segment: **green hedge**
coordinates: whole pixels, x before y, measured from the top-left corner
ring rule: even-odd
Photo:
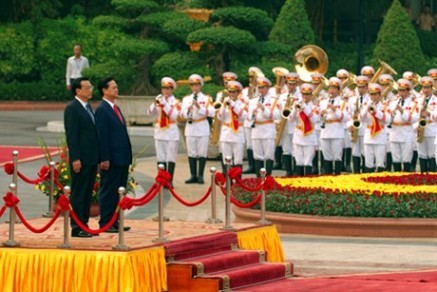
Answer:
[[[48,101],[65,101],[70,100],[72,96],[70,92],[66,90],[65,84],[63,83],[57,84],[55,85],[42,82],[34,82],[26,83],[11,83],[10,84],[0,83],[0,101],[13,100]]]

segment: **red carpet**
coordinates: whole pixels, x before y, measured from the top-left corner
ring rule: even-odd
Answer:
[[[372,291],[385,292],[389,292],[393,291],[400,292],[408,292],[412,291],[417,292],[426,292],[437,291],[437,270],[425,271],[405,272],[384,274],[356,275],[352,276],[338,276],[319,278],[298,278],[286,279],[266,284],[240,289],[235,289],[234,291],[266,292],[289,291],[321,291],[328,292],[347,291],[374,292]]]
[[[7,163],[12,161],[12,152],[15,150],[19,151],[18,158],[20,162],[25,162],[34,160],[39,159],[44,157],[42,150],[39,146],[0,146],[0,167]],[[50,151],[51,155],[55,155],[59,152],[57,148],[49,147],[48,150]]]

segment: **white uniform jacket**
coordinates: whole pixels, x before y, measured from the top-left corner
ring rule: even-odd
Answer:
[[[180,113],[181,107],[181,103],[173,95],[169,97],[161,97],[159,106],[154,101],[150,106],[148,110],[149,115],[155,116],[154,133],[154,139],[158,140],[173,141],[179,141],[179,130],[177,124],[177,119]]]
[[[182,101],[182,107],[180,116],[184,119],[188,119],[185,129],[185,136],[199,137],[204,136],[210,136],[210,127],[208,122],[207,117],[213,117],[215,113],[212,100],[210,96],[206,95],[201,92],[197,93],[197,100],[199,105],[198,109],[195,105],[190,113],[189,109],[193,102],[194,94],[189,95],[184,97]],[[192,123],[188,122],[191,118]]]
[[[264,111],[257,109],[258,105],[261,101],[263,97],[259,96],[249,101],[249,110],[247,119],[251,121],[255,126],[252,130],[252,139],[275,139],[276,135],[276,125],[273,121],[280,118],[280,107],[278,103],[278,99],[271,97],[268,92],[264,97],[264,102],[262,103],[264,106]]]
[[[369,99],[361,109],[360,116],[362,123],[362,128],[365,124],[364,144],[383,145],[387,145],[387,134],[386,127],[391,121],[391,115],[387,111],[386,106],[381,102],[375,103],[377,104],[371,103]],[[373,115],[368,111],[371,105],[374,109],[374,113]]]
[[[316,131],[315,127],[316,123],[320,120],[320,112],[317,106],[315,106],[312,102],[306,103],[302,102],[301,105],[301,111],[298,111],[294,106],[289,118],[295,125],[295,129],[293,139],[293,144],[308,146],[306,145],[312,145],[316,146],[318,144]],[[304,121],[301,116],[301,112],[306,115],[311,125],[311,130],[308,131],[308,128],[305,127]]]
[[[217,117],[221,122],[220,142],[225,142],[244,143],[245,141],[243,122],[246,120],[248,114],[246,105],[242,99],[238,99],[230,102],[230,106],[223,106],[218,112]]]
[[[389,106],[388,112],[392,115],[392,127],[390,131],[390,142],[397,142],[401,143],[406,142],[414,142],[416,139],[416,134],[414,129],[413,124],[417,122],[419,116],[417,103],[412,101],[411,95],[404,100],[403,105],[400,99],[391,102]],[[403,111],[402,115],[396,108],[398,104],[402,105]]]

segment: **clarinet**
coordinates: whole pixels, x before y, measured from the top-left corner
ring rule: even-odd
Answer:
[[[193,101],[191,105],[190,105],[187,122],[190,124],[194,123],[193,122],[193,111],[192,113],[193,109],[192,110],[194,102],[195,101],[197,101],[197,93],[195,93],[193,97]]]

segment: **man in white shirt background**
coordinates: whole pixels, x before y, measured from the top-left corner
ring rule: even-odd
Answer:
[[[89,62],[87,58],[83,56],[82,55],[82,48],[80,44],[76,43],[75,45],[74,43],[73,49],[74,55],[68,58],[67,62],[66,75],[66,88],[68,91],[71,90],[71,83],[75,81],[77,79],[82,77],[82,70],[86,68],[89,68]]]

